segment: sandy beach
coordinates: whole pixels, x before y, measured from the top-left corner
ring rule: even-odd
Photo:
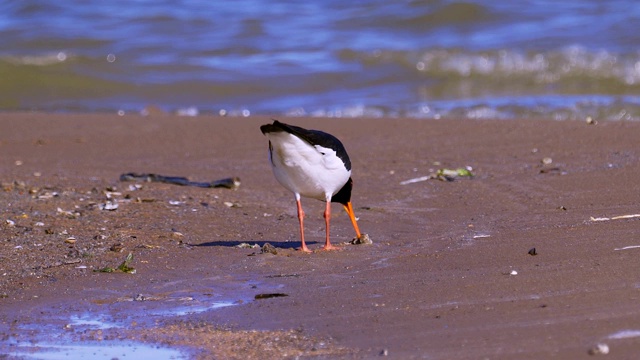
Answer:
[[[398,359],[578,359],[606,351],[617,358],[634,358],[640,347],[639,221],[640,123],[531,120],[462,120],[283,118],[284,122],[329,132],[342,140],[352,160],[354,186],[352,202],[362,231],[370,235],[374,245],[348,245],[354,234],[348,218],[338,205],[333,205],[332,238],[341,251],[300,253],[294,196],[276,182],[267,161],[267,141],[259,129],[270,117],[233,118],[80,114],[1,113],[0,124],[0,354],[19,357],[38,348],[23,345],[68,341],[105,345],[129,342],[157,345],[181,351],[189,358],[371,358],[385,356]],[[183,177],[202,182],[237,176],[242,182],[237,189],[195,187],[144,181],[120,181],[120,175],[131,172]],[[324,242],[323,202],[304,198],[308,246],[317,251]],[[474,176],[445,180],[427,177],[441,169],[455,169],[470,167]],[[276,254],[260,252],[266,242],[276,247]],[[116,325],[90,327],[89,319]],[[133,258],[120,268],[129,253]]]

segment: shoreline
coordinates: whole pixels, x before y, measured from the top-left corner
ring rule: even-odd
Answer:
[[[342,251],[302,254],[293,249],[299,245],[293,197],[275,181],[267,163],[266,142],[258,126],[271,121],[269,117],[227,118],[222,117],[130,116],[86,114],[0,113],[0,178],[4,207],[1,217],[0,319],[3,334],[16,334],[28,341],[31,334],[19,326],[89,310],[127,319],[141,309],[138,303],[113,300],[141,294],[169,299],[191,297],[200,302],[227,298],[240,304],[178,317],[157,318],[158,336],[146,341],[196,349],[194,358],[218,353],[203,341],[217,326],[235,332],[258,330],[262,350],[279,330],[306,341],[289,339],[279,353],[323,357],[369,358],[383,353],[404,358],[504,358],[579,357],[603,342],[619,357],[632,356],[640,343],[640,337],[615,337],[622,331],[638,331],[636,263],[634,249],[616,250],[635,245],[636,218],[615,218],[640,213],[636,181],[640,174],[639,123],[603,121],[593,126],[580,121],[526,120],[448,120],[337,118],[282,118],[285,122],[326,131],[340,138],[351,156],[354,183],[353,204],[362,232],[370,234],[374,245],[344,246]],[[238,190],[197,188],[158,183],[120,182],[119,175],[130,172],[153,173],[205,181],[237,176],[242,180]],[[310,248],[319,249],[323,240],[322,202],[303,199]],[[404,181],[424,177],[441,168],[453,169],[470,166],[475,176],[447,182],[433,179],[401,185]],[[336,206],[332,220],[332,242],[345,243],[353,237],[350,221]],[[132,252],[135,274],[93,272],[106,267],[116,267]],[[268,243],[278,247],[276,256],[236,245]],[[289,295],[253,301],[255,294],[282,293]],[[188,341],[175,338],[181,331],[194,335]],[[101,210],[109,200],[118,205],[116,210]],[[232,351],[249,351],[250,341]],[[174,304],[159,302],[153,306],[172,308]]]

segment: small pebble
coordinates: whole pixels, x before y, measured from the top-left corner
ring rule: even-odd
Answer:
[[[509,274],[514,276],[518,274],[519,273],[515,270],[513,270],[510,272],[511,273]]]

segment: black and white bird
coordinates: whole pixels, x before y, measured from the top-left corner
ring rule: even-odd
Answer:
[[[326,201],[324,216],[326,227],[326,240],[323,249],[328,250],[336,249],[331,244],[329,235],[331,207],[331,202],[341,203],[349,216],[355,230],[357,238],[361,236],[351,204],[351,193],[353,183],[351,177],[351,163],[343,144],[333,135],[317,130],[309,130],[299,127],[290,125],[274,120],[273,124],[265,124],[260,127],[262,133],[269,138],[269,158],[274,175],[280,184],[294,193],[297,206],[297,212],[300,226],[301,250],[305,252],[311,252],[305,244],[304,231],[304,213],[300,200],[301,196]]]

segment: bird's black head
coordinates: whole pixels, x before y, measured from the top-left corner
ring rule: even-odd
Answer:
[[[332,202],[336,202],[345,205],[350,202],[351,195],[353,184],[352,178],[349,178],[347,182],[345,184],[336,194],[332,196],[331,201]]]

